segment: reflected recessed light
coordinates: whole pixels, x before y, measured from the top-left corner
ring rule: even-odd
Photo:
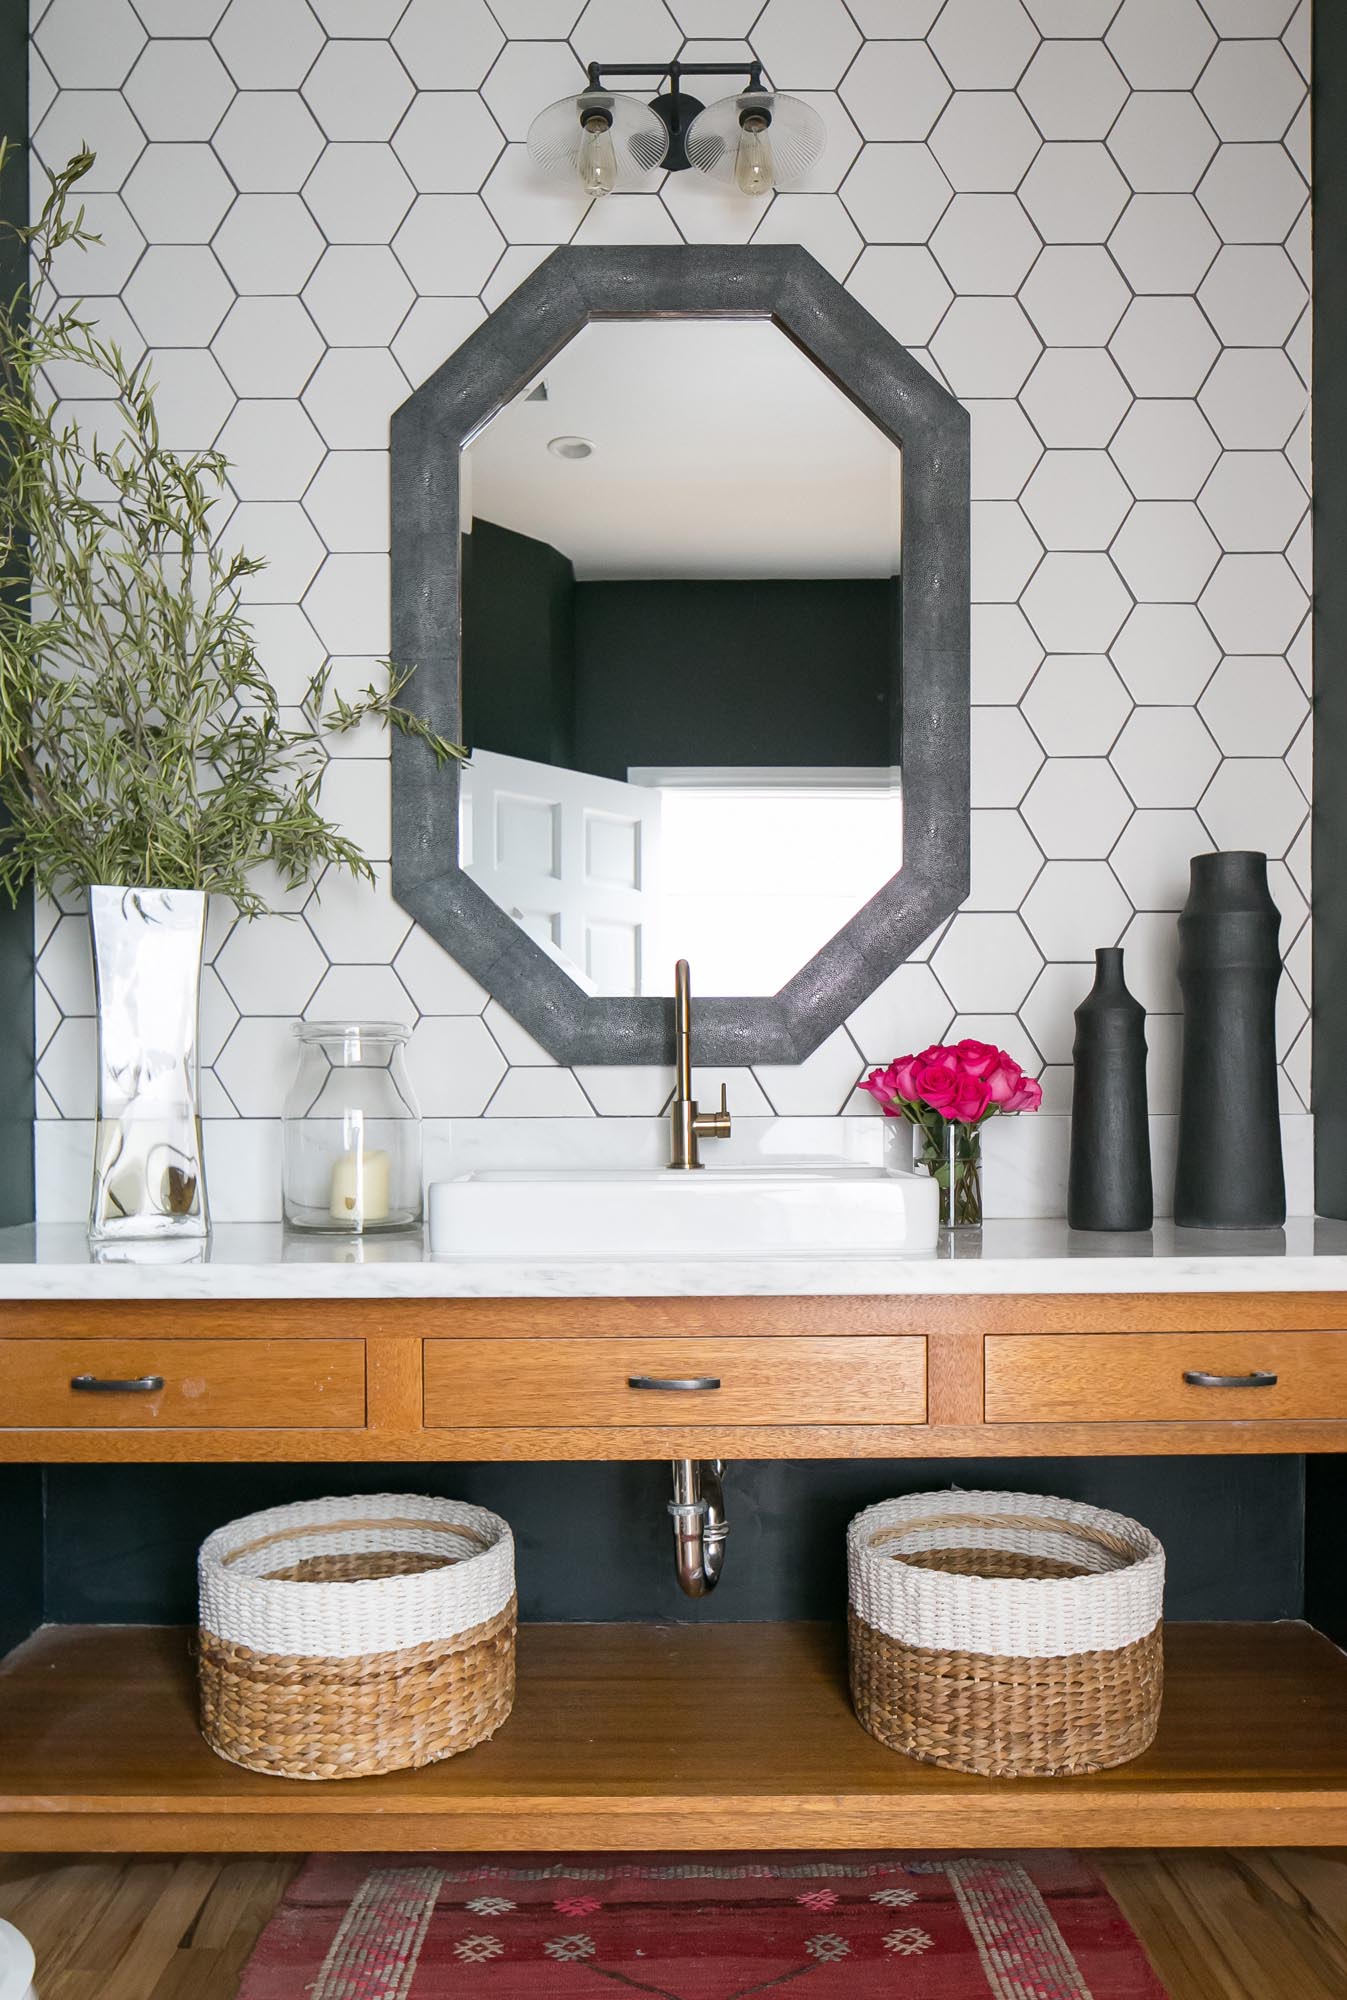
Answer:
[[[592,455],[596,448],[593,442],[585,438],[577,436],[560,436],[549,441],[547,449],[558,457],[569,460],[582,460]]]

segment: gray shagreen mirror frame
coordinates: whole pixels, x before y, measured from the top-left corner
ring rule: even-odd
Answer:
[[[708,316],[772,320],[902,449],[902,711],[903,861],[901,870],[773,997],[697,999],[695,1060],[718,1065],[801,1062],[956,908],[967,893],[969,861],[969,421],[966,411],[804,250],[793,246],[558,248],[395,413],[392,422],[392,652],[417,671],[406,698],[451,740],[460,737],[460,449],[593,318]],[[393,737],[393,889],[399,903],[551,1054],[566,1064],[657,1064],[672,1060],[672,1000],[658,997],[588,997],[458,865],[458,772],[438,770],[420,742]]]

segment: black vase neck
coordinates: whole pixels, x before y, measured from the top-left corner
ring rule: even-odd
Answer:
[[[1200,913],[1208,909],[1265,911],[1272,902],[1267,873],[1267,855],[1257,851],[1232,850],[1198,854],[1190,860],[1190,891],[1187,913]]]

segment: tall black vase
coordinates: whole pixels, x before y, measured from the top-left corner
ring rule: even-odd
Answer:
[[[1137,1231],[1149,1229],[1154,1216],[1146,1080],[1145,1008],[1126,988],[1121,947],[1096,950],[1096,984],[1075,1011],[1074,1072],[1067,1220],[1072,1230]]]
[[[1276,1228],[1285,1220],[1285,1190],[1281,1145],[1274,1006],[1281,967],[1278,939],[1281,919],[1268,887],[1266,855],[1255,851],[1205,853],[1191,858],[1190,896],[1179,918],[1179,979],[1183,1001],[1183,1051],[1174,1219],[1179,1227]]]

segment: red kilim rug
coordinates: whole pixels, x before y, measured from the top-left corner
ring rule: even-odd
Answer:
[[[309,1859],[257,1946],[244,1977],[239,2000],[622,2000],[743,2000],[789,1988],[792,2000],[1166,2000],[1134,1934],[1092,1870],[1071,1854],[926,1855],[746,1856],[319,1856]]]

